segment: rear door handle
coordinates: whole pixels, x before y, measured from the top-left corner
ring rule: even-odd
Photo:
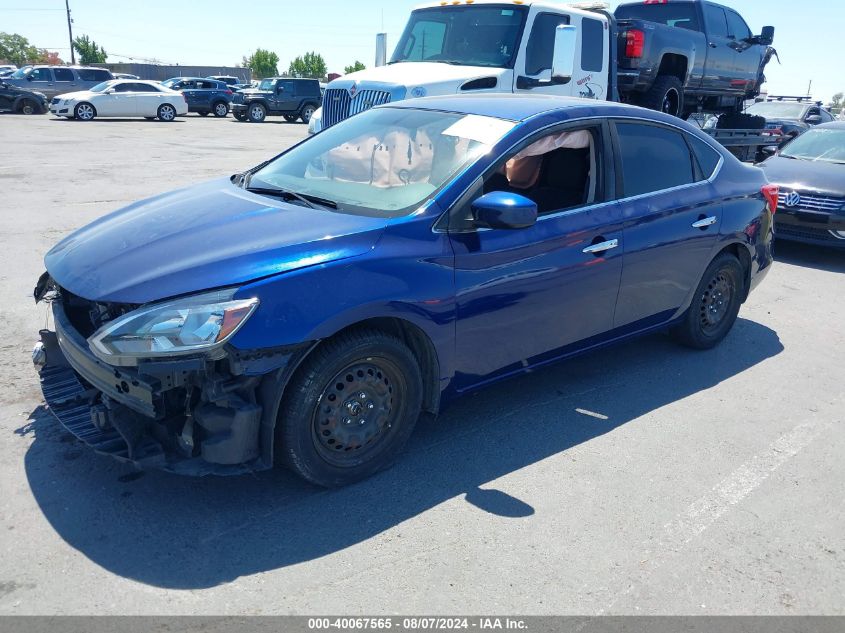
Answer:
[[[710,216],[712,217],[703,218],[693,223],[691,227],[701,229],[706,228],[713,225],[717,223],[717,218],[714,216]]]
[[[586,254],[596,254],[604,252],[618,247],[618,238],[610,240],[591,245],[591,246],[584,248],[582,252]]]

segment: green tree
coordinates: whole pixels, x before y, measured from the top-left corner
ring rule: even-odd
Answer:
[[[833,95],[831,103],[829,105],[830,109],[835,112],[840,112],[843,106],[843,98],[845,95],[841,92],[840,92]]]
[[[107,58],[107,54],[104,48],[98,46],[95,41],[91,40],[86,34],[75,38],[73,42],[73,47],[79,55],[79,62],[82,64],[105,63]]]
[[[30,44],[26,38],[18,34],[11,34],[0,31],[0,59],[12,64],[19,66],[37,60],[39,53],[38,49]]]
[[[243,57],[242,66],[251,70],[254,77],[259,79],[278,75],[278,67],[279,58],[276,53],[263,49],[258,48],[253,54],[248,57]]]
[[[356,60],[353,65],[346,66],[344,69],[344,74],[349,74],[366,69],[366,66],[361,62]]]
[[[327,66],[322,56],[314,52],[310,52],[302,56],[296,57],[291,63],[288,72],[291,76],[320,79],[325,77],[327,73]]]

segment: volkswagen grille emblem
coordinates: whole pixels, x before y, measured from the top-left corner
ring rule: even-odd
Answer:
[[[785,202],[787,207],[795,207],[799,205],[801,201],[801,196],[796,192],[791,192],[786,195]]]
[[[350,97],[354,99],[354,98],[358,91],[358,87],[357,84],[353,84],[348,90]]]

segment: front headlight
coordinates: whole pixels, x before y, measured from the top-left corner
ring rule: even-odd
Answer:
[[[322,107],[318,107],[314,112],[309,120],[308,129],[308,134],[315,134],[321,131],[322,127]]]
[[[163,357],[201,352],[206,353],[221,347],[229,340],[254,312],[259,302],[257,298],[233,300],[234,289],[193,296],[143,307],[117,318],[103,326],[89,338],[89,346],[93,353],[107,362],[113,363],[121,357],[134,359]]]

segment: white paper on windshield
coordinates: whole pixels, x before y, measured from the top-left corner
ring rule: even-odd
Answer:
[[[479,142],[485,145],[493,145],[515,126],[513,122],[490,117],[475,115],[466,115],[448,128],[443,131],[443,135],[459,137]]]

